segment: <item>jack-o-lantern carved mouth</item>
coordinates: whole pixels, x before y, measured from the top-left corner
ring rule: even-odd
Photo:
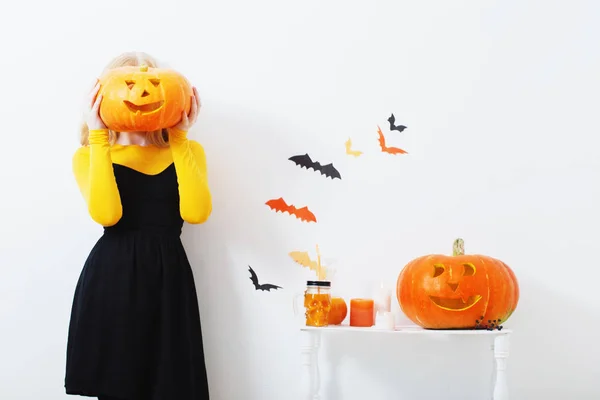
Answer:
[[[162,107],[164,103],[164,101],[160,101],[141,105],[137,105],[129,101],[125,100],[124,99],[124,103],[131,112],[138,113],[150,113],[156,111]]]
[[[482,297],[481,295],[477,295],[473,296],[469,296],[465,301],[463,298],[444,298],[433,296],[429,296],[430,300],[438,307],[445,310],[452,311],[463,311],[468,309],[474,306]]]

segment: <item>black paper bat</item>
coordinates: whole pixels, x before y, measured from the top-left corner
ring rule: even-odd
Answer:
[[[319,172],[327,177],[331,177],[333,181],[336,178],[341,179],[341,176],[338,170],[334,167],[332,163],[326,165],[322,165],[318,162],[313,162],[309,155],[305,154],[306,155],[298,155],[290,157],[289,160],[293,161],[295,164],[308,169],[312,168],[314,170]]]
[[[275,289],[282,289],[282,287],[276,285],[270,284],[259,284],[257,275],[251,267],[249,264],[249,271],[251,275],[250,279],[254,285],[254,286],[256,290],[269,291],[269,293],[271,289],[277,290]]]
[[[390,117],[389,116],[388,121],[390,125],[390,131],[396,130],[400,132],[404,131],[407,127],[403,125],[395,125],[395,117],[393,113],[392,113]]]

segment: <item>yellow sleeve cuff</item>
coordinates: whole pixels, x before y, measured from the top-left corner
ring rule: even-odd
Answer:
[[[109,144],[109,133],[108,129],[102,129],[98,130],[90,130],[89,133],[88,141],[90,145],[98,144],[100,145]]]
[[[187,131],[180,130],[178,129],[173,128],[169,129],[169,141],[172,143],[179,144],[185,142],[187,139]]]

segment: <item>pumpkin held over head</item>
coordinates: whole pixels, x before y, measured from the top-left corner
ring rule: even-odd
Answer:
[[[417,258],[406,265],[399,275],[397,282],[397,296],[401,309],[408,318],[416,324],[427,329],[465,329],[474,328],[482,322],[495,321],[496,325],[505,322],[516,308],[519,298],[519,287],[516,277],[511,269],[501,261],[485,255],[465,255],[463,239],[457,239],[454,243],[454,251],[452,256],[434,254]]]
[[[183,112],[189,113],[191,105],[192,88],[185,77],[171,69],[151,68],[144,65],[138,67],[134,66],[128,66],[111,69],[100,77],[100,92],[103,96],[100,108],[100,117],[109,129],[120,132],[133,131],[154,131],[174,126],[181,120]]]

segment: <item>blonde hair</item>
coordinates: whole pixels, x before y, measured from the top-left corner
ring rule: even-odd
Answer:
[[[110,69],[126,66],[137,66],[145,64],[152,68],[155,68],[159,66],[157,61],[153,57],[146,53],[142,52],[126,52],[119,55],[109,62],[104,69],[103,73]],[[154,131],[147,133],[147,140],[149,144],[159,147],[168,147],[168,133],[166,129]],[[83,122],[81,127],[80,140],[81,145],[85,146],[89,145],[89,129],[86,122]],[[112,146],[116,142],[119,136],[119,132],[109,130],[109,141]]]

